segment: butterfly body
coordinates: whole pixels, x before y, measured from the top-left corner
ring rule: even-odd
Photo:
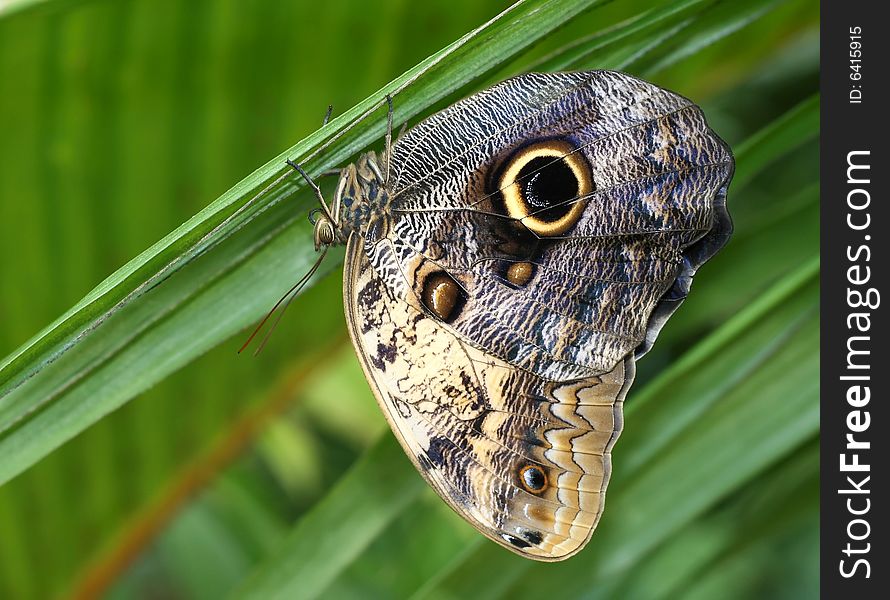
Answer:
[[[341,174],[342,204],[342,215],[340,225],[337,230],[337,243],[346,244],[353,231],[357,236],[379,238],[382,232],[387,229],[392,216],[390,197],[385,186],[384,177],[380,166],[382,162],[379,156],[374,152],[369,152],[362,155],[356,163],[346,167]]]
[[[421,473],[447,503],[488,537],[513,551],[537,560],[560,560],[580,550],[589,539],[601,515],[611,468],[611,450],[622,428],[622,402],[633,379],[635,359],[648,350],[666,320],[684,298],[696,269],[725,243],[732,227],[723,200],[734,167],[730,151],[706,124],[700,110],[687,99],[622,73],[598,72],[529,74],[513,78],[452,105],[409,130],[381,155],[369,152],[342,172],[334,210],[333,243],[347,243],[343,293],[351,336],[367,377],[396,436]]]

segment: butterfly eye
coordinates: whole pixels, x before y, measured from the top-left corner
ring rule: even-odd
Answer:
[[[542,468],[536,465],[526,465],[520,469],[519,478],[522,485],[526,490],[533,493],[537,493],[545,489],[547,485],[547,477]]]
[[[508,216],[518,220],[533,233],[543,237],[561,235],[577,222],[584,210],[586,198],[595,188],[590,167],[580,150],[563,140],[547,140],[523,148],[508,159],[497,184]]]

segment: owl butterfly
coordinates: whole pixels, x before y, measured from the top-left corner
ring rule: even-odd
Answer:
[[[648,351],[662,326],[687,295],[694,272],[726,242],[732,229],[724,198],[734,167],[731,151],[708,126],[699,108],[683,97],[622,73],[596,71],[521,75],[465,99],[419,123],[378,154],[370,151],[343,171],[330,209],[319,192],[323,212],[315,227],[316,245],[346,244],[344,292],[346,318],[356,352],[392,430],[420,473],[450,506],[489,538],[524,557],[551,562],[578,552],[590,538],[601,515],[611,470],[611,450],[622,428],[622,404],[634,376],[636,359]]]

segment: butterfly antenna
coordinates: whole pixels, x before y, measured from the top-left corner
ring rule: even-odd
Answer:
[[[243,345],[238,351],[238,355],[246,349],[261,330],[265,324],[281,305],[282,308],[258,347],[253,355],[258,355],[264,347],[280,321],[285,311],[293,299],[313,276],[320,266],[327,252],[327,247],[325,247],[309,271],[281,297],[260,322]]]

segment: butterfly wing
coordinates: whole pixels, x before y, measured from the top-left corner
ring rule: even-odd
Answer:
[[[391,226],[369,232],[364,244],[371,263],[392,294],[437,319],[467,343],[510,364],[555,381],[606,374],[632,352],[639,356],[648,349],[666,319],[685,297],[696,269],[725,243],[732,228],[723,199],[734,168],[730,151],[708,126],[699,108],[683,97],[622,73],[596,71],[590,72],[521,75],[461,101],[423,121],[399,139],[392,149]],[[447,303],[435,305],[436,290],[445,286]]]
[[[371,265],[361,237],[354,233],[349,241],[344,265],[344,298],[351,337],[370,385],[397,438],[422,475],[451,507],[491,539],[521,555],[540,560],[559,560],[576,552],[588,541],[600,516],[611,468],[610,451],[622,427],[622,401],[635,373],[631,356],[599,376],[551,382],[474,348],[432,316],[395,296]]]

